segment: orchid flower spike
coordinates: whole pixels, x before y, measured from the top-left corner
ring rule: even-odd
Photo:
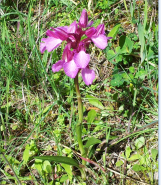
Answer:
[[[45,53],[44,52],[46,49],[49,53],[55,49],[60,46],[60,45],[64,40],[67,43],[63,52],[63,54],[62,59],[57,62],[58,63],[53,64],[52,69],[53,72],[57,72],[61,69],[64,69],[65,74],[71,78],[75,78],[79,71],[80,73],[81,71],[82,78],[86,85],[91,85],[93,81],[95,78],[95,71],[89,68],[90,56],[91,55],[86,52],[86,48],[88,48],[90,43],[93,42],[97,47],[101,49],[105,49],[107,46],[108,40],[112,38],[113,37],[107,37],[105,34],[105,28],[104,24],[101,24],[96,27],[98,28],[92,27],[93,21],[88,22],[88,17],[87,13],[85,9],[83,9],[78,24],[75,20],[70,26],[59,27],[55,28],[50,28],[53,30],[47,30],[46,35],[48,36],[47,38],[43,38],[41,39],[40,48],[41,53]],[[82,39],[82,38],[85,34],[86,38]]]

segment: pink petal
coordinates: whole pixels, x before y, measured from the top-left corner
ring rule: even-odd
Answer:
[[[62,40],[66,40],[68,37],[68,33],[61,28],[56,28],[54,29],[55,33],[55,34],[57,37],[58,38]]]
[[[68,26],[65,26],[61,27],[56,27],[59,29],[61,29],[65,31],[66,32],[67,32]],[[50,28],[54,30],[57,28],[52,27]]]
[[[60,27],[57,28],[60,28],[66,32],[67,32],[68,28],[68,26],[64,26]]]
[[[62,40],[57,38],[51,37],[47,37],[49,38],[42,38],[41,42],[42,40],[44,42],[40,47],[40,51],[42,51],[42,53],[45,49],[49,52],[50,52],[55,49],[61,44]]]
[[[82,70],[82,75],[83,81],[84,81],[86,85],[91,85],[93,81],[95,78],[95,72],[94,71],[89,69],[90,68],[85,68],[83,69]]]
[[[94,36],[91,38],[94,43],[97,47],[101,49],[105,49],[107,46],[107,39],[108,39],[105,35],[101,34],[96,37]]]
[[[69,61],[71,62],[65,62],[63,66],[65,74],[68,76],[72,78],[75,78],[77,74],[79,69],[77,67],[74,61],[74,60]]]
[[[73,58],[73,54],[74,56],[73,50],[72,52],[68,46],[68,43],[64,49],[62,59],[66,62],[68,62],[72,60]]]
[[[46,43],[41,42],[40,45],[40,52],[43,53],[44,53],[44,52],[46,49]]]
[[[86,28],[88,20],[88,16],[86,11],[87,10],[83,9],[81,16],[79,20],[79,26],[83,28]]]
[[[46,35],[50,37],[59,38],[55,35],[55,31],[47,30]]]
[[[85,51],[80,51],[80,52],[75,54],[74,56],[74,60],[76,64],[79,68],[85,68],[88,64],[90,60],[90,55],[85,53]]]
[[[77,24],[75,20],[68,28],[67,32],[70,33],[75,33],[77,28]]]
[[[90,27],[93,23],[93,21],[90,21],[87,25],[87,27]]]
[[[97,31],[97,35],[104,34],[105,34],[105,28],[104,24],[99,24],[96,29]]]
[[[90,38],[96,33],[96,29],[93,27],[89,28],[89,29],[85,31],[86,36]]]
[[[69,37],[68,37],[71,41],[72,42],[76,42],[76,39],[74,35],[69,35]]]
[[[57,72],[61,69],[63,68],[64,61],[63,60],[59,60],[56,64],[53,64],[52,69],[53,72]]]

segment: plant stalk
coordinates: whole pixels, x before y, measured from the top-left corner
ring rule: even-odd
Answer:
[[[83,146],[82,137],[82,130],[83,114],[83,106],[81,98],[81,95],[79,90],[78,77],[78,73],[74,80],[76,92],[78,101],[78,109],[79,119],[77,124],[76,127],[77,140],[78,140],[79,147],[81,154],[81,156],[85,158],[86,157],[86,153]],[[82,160],[82,164],[85,165],[86,163],[86,161]]]

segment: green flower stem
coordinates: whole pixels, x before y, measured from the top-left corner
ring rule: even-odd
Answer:
[[[79,146],[80,152],[81,152],[81,156],[85,158],[86,157],[86,153],[83,146],[82,137],[82,130],[83,114],[83,106],[80,93],[79,89],[78,78],[78,73],[74,80],[76,91],[78,102],[78,108],[79,120],[76,126],[76,130],[77,138]],[[82,160],[82,164],[85,165],[86,163],[86,161]]]

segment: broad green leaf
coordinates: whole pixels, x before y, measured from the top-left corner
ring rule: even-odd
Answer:
[[[141,46],[140,54],[141,58],[141,63],[142,63],[145,57],[143,52],[144,50],[145,41],[144,36],[144,28],[140,22],[138,25],[138,33]]]
[[[134,43],[130,38],[126,37],[126,45],[128,49],[128,53],[131,53],[133,48]]]
[[[129,67],[129,69],[130,73],[134,73],[135,72],[135,68],[133,66]]]
[[[67,174],[66,174],[62,175],[62,177],[60,179],[61,184],[62,183],[66,181],[68,179],[69,179]]]
[[[92,123],[93,122],[95,118],[97,113],[96,112],[96,111],[92,109],[92,111],[91,109],[88,113],[87,121],[88,123]]]
[[[141,158],[140,154],[134,154],[129,158],[126,160],[131,161],[137,160]]]
[[[144,47],[144,29],[141,23],[139,23],[138,26],[138,33],[141,46]]]
[[[134,165],[133,165],[132,169],[136,172],[141,171],[145,171],[146,169],[146,168],[140,165],[136,164]]]
[[[106,54],[107,59],[111,62],[113,62],[113,60],[118,56],[118,52],[116,55],[115,52],[112,50],[108,50]]]
[[[49,183],[48,181],[48,185],[53,185],[54,183],[54,181],[50,181]],[[55,184],[56,184],[56,183],[55,182]],[[24,185],[25,185],[25,184],[24,183]]]
[[[113,78],[110,83],[112,86],[120,86],[124,83],[124,79],[122,79],[122,75],[120,74],[115,74],[113,77]]]
[[[143,136],[135,140],[135,147],[138,149],[145,145],[145,138]]]
[[[144,69],[139,71],[138,71],[135,76],[136,79],[140,78],[140,79],[144,80],[145,78],[146,75],[147,77],[147,73]]]
[[[116,25],[113,29],[112,29],[108,35],[108,37],[114,37],[112,39],[114,40],[119,30],[121,24]]]
[[[147,60],[149,60],[155,57],[155,55],[153,51],[152,51],[150,47],[147,58]]]
[[[121,46],[119,46],[115,48],[116,53],[120,53],[121,52],[120,47]]]
[[[72,150],[69,148],[65,148],[61,151],[65,154],[71,154]]]
[[[30,151],[29,147],[26,147],[23,153],[23,157],[24,163],[27,163],[29,159],[30,155],[29,154]]]
[[[120,156],[124,158],[125,158],[124,152],[120,153]]]
[[[55,182],[55,185],[61,185],[61,183],[59,182]]]
[[[34,165],[32,167],[34,170],[36,168],[41,175],[42,173],[42,167],[43,161],[39,159],[36,159]]]
[[[116,63],[118,63],[122,61],[122,59],[124,63],[125,60],[123,60],[123,55],[118,55],[115,60]]]
[[[94,106],[100,109],[104,109],[104,107],[100,101],[95,97],[93,96],[88,95],[86,96],[89,102],[90,103]]]
[[[42,165],[42,170],[47,173],[52,173],[52,168],[50,162],[47,160],[45,160]]]
[[[131,73],[129,73],[128,76],[129,76],[129,80],[132,81],[134,79],[134,75]]]
[[[120,160],[116,162],[116,166],[119,167],[124,163],[122,160]]]
[[[126,148],[125,155],[127,159],[129,158],[132,151],[130,147],[128,145]]]
[[[79,163],[75,160],[71,158],[62,156],[36,156],[33,158],[38,159],[52,161],[59,163],[62,163],[70,165],[75,166],[78,168],[80,168],[79,165]]]
[[[133,45],[133,41],[131,41],[131,39],[124,35],[122,35],[119,40],[119,45],[122,53],[131,53],[132,51]]]
[[[156,149],[152,149],[151,152],[153,160],[156,160],[156,158],[158,154],[158,150]]]
[[[98,139],[94,137],[90,137],[92,138],[89,138],[85,146],[83,147],[88,148],[91,146],[102,142]]]
[[[142,165],[146,165],[146,158],[144,154],[142,155],[141,156],[139,160],[139,164]]]
[[[72,181],[72,177],[73,177],[72,173],[72,169],[70,165],[64,164],[62,164],[62,166],[65,170],[68,175],[69,180]]]

